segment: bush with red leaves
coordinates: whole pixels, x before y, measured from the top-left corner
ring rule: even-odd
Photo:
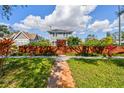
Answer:
[[[12,46],[13,42],[11,39],[2,39],[4,40],[0,40],[0,56],[7,56],[10,52],[11,44]]]
[[[13,42],[11,39],[2,39],[4,40],[0,40],[0,56],[5,56],[6,57],[10,52],[11,44],[12,46]],[[4,68],[6,64],[5,58],[0,58],[0,76],[3,76],[4,74]]]

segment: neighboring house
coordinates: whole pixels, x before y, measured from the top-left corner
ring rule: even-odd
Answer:
[[[120,33],[116,32],[112,34],[112,36],[114,40],[114,44],[119,44],[119,34]],[[124,45],[124,39],[122,37],[121,40],[121,44]],[[122,36],[122,33],[121,34]]]
[[[121,40],[121,45],[124,45],[124,40]],[[115,44],[119,44],[119,41],[117,40],[116,39]]]
[[[89,40],[93,40],[96,39],[95,35],[90,34],[86,37],[88,38],[85,38],[85,41]]]
[[[12,39],[17,46],[26,45],[30,43],[31,42],[37,42],[40,38],[41,37],[36,34],[34,34],[27,32],[20,31],[18,32],[17,32],[10,34],[6,36],[5,37],[5,38],[9,38]]]

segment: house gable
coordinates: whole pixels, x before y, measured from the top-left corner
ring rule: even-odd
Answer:
[[[15,39],[28,39],[24,34],[20,33]]]
[[[25,45],[29,43],[30,41],[29,37],[24,33],[22,32],[20,32],[16,34],[13,38],[14,41],[17,46]]]
[[[26,32],[21,31],[16,33],[15,32],[12,36],[11,34],[11,37],[14,41],[16,45],[20,46],[21,45],[25,45],[31,43],[29,42],[34,42],[38,40],[39,40],[39,36],[35,34],[33,34]]]
[[[16,39],[29,39],[29,37],[22,32],[19,32],[19,33],[15,35],[13,39],[15,40]]]

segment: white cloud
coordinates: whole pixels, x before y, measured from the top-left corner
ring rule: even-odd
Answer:
[[[97,20],[92,24],[88,26],[89,29],[93,31],[97,31],[101,30],[105,32],[111,31],[113,29],[110,28],[110,24],[109,20],[106,19],[101,21]]]
[[[91,30],[96,31],[100,30],[101,31],[102,29],[103,32],[114,31],[118,30],[119,20],[118,16],[114,21],[110,24],[109,20],[105,19],[106,20],[98,21],[98,20],[93,23],[94,24],[89,25],[89,27],[87,27]],[[121,17],[121,28],[123,31],[124,27],[124,14],[122,14]]]
[[[72,30],[76,28],[80,28],[85,27],[86,23],[93,18],[87,14],[89,14],[89,13],[93,11],[96,7],[97,6],[56,6],[56,8],[52,14],[50,15],[45,17],[45,20],[46,24],[53,26],[55,28],[61,28],[70,29]]]
[[[103,32],[109,32],[113,30],[113,29],[109,27],[110,28],[104,29],[103,28]]]
[[[41,26],[42,21],[40,16],[36,16],[31,15],[27,16],[23,21],[20,22],[23,24],[28,27],[33,28],[37,28]]]
[[[92,24],[88,26],[90,27],[88,27],[91,31],[91,29],[95,31],[102,30],[104,32],[114,31],[118,30],[119,20],[118,16],[114,21],[110,24],[109,20],[106,19],[101,21],[96,21]],[[121,17],[121,29],[124,29],[124,14],[122,14]]]
[[[113,30],[117,30],[119,25],[119,18],[117,18],[117,20],[116,18],[110,26]],[[120,18],[121,18],[121,26],[123,26],[124,26],[124,14],[122,14]],[[124,27],[122,27],[122,28],[123,28]]]
[[[66,29],[70,30],[74,30],[76,31],[78,27],[78,30],[84,29],[86,26],[86,24],[93,18],[88,14],[95,10],[96,6],[56,6],[56,7],[52,14],[51,14],[47,16],[45,16],[45,19],[41,19],[41,17],[40,16],[36,16],[30,15],[28,16],[23,20],[18,23],[16,23],[13,25],[14,29],[26,30],[35,29],[40,29],[42,31],[48,30],[49,26],[52,26],[53,28]]]
[[[114,21],[110,24],[109,20],[105,19],[107,20],[100,21],[96,21],[91,25],[88,27],[94,29],[98,31],[99,30],[103,30],[101,31],[106,32],[113,31],[114,32],[118,30],[119,20],[118,16]],[[121,17],[121,30],[124,30],[124,14],[122,14]]]
[[[76,31],[72,33],[74,34],[72,35],[79,34],[85,34],[85,32],[83,31]]]
[[[13,28],[16,30],[20,30],[27,31],[31,29],[41,29],[43,24],[43,22],[41,21],[43,21],[40,16],[36,16],[30,15],[28,16],[23,20],[18,23],[13,24]]]
[[[0,25],[4,25],[9,26],[11,25],[6,23],[1,22]]]
[[[23,24],[19,23],[16,23],[12,26],[14,30],[15,30],[27,31],[27,30],[31,28],[29,27],[28,27]]]

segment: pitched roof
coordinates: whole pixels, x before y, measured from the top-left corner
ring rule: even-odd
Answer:
[[[37,36],[37,34],[25,32],[23,31],[17,31],[19,32],[15,32],[6,36],[5,37],[5,38],[9,38],[14,39],[21,33],[23,33],[27,38],[32,40],[36,38]]]
[[[4,38],[11,38],[12,39],[15,35],[19,33],[20,32],[15,32],[4,36]]]
[[[37,34],[30,33],[26,32],[23,32],[31,39],[35,39],[37,35]]]
[[[47,32],[52,33],[57,32],[60,33],[72,33],[74,31],[60,29],[53,29]]]

